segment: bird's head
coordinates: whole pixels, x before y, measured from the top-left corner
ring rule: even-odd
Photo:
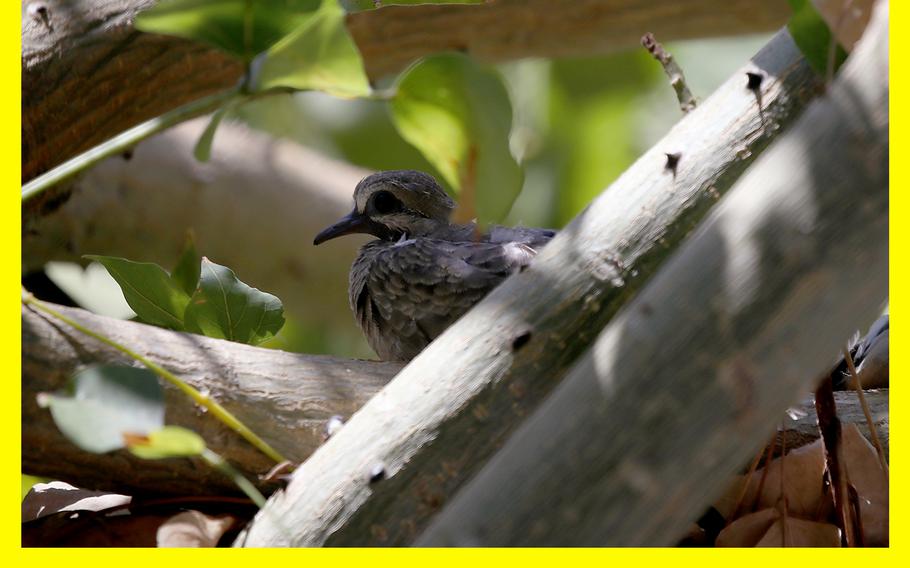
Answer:
[[[355,233],[367,233],[386,240],[396,240],[403,235],[407,236],[426,234],[442,225],[447,225],[455,204],[432,176],[415,170],[394,170],[379,172],[366,177],[356,187],[354,193],[354,209],[346,216],[317,235],[314,240],[314,246],[340,236]]]

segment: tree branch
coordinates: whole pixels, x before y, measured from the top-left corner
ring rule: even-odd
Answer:
[[[618,310],[652,275],[657,267],[763,149],[792,122],[818,90],[818,77],[810,70],[786,32],[782,31],[742,70],[682,120],[544,248],[529,269],[508,279],[418,356],[334,437],[297,470],[287,491],[274,496],[248,532],[247,546],[398,545],[411,542],[452,494],[484,464],[526,415],[535,409]],[[754,94],[746,88],[746,70],[763,71],[763,114],[758,113]],[[664,171],[666,151],[682,153],[675,177]],[[269,518],[281,518],[297,532],[291,537],[276,530]],[[370,484],[370,473],[378,464],[384,468],[385,480]],[[518,336],[529,340],[513,345]]]
[[[188,102],[236,84],[243,66],[219,52],[186,40],[136,32],[131,25],[137,13],[153,4],[155,0],[97,0],[75,3],[64,0],[43,0],[49,24],[38,17],[22,17],[22,178],[23,182],[139,123]],[[351,15],[348,20],[350,30],[363,55],[368,74],[375,79],[400,70],[419,57],[436,51],[461,50],[495,61],[534,56],[589,55],[631,46],[648,29],[666,40],[769,31],[782,24],[789,12],[785,0],[757,3],[750,0],[700,0],[683,4],[670,0],[643,3],[627,0],[607,6],[597,0],[498,0],[487,5],[391,7]]]
[[[726,481],[760,447],[785,409],[803,392],[810,389],[860,321],[873,321],[888,295],[888,3],[880,2],[868,30],[825,98],[815,101],[794,127],[761,156],[693,236],[603,332],[591,350],[552,395],[421,536],[418,545],[670,546],[720,493]]]
[[[93,315],[83,310],[53,306],[71,318],[130,347],[171,370],[199,390],[205,391],[289,459],[301,462],[322,443],[325,422],[335,414],[348,418],[394,376],[401,365],[294,354],[160,329],[151,326]],[[22,307],[22,466],[25,473],[64,480],[80,487],[134,493],[172,493],[190,495],[236,493],[233,483],[197,459],[142,460],[125,451],[101,455],[80,451],[60,434],[47,410],[37,407],[36,394],[61,389],[72,372],[90,363],[136,364],[120,353],[36,311]],[[174,388],[165,384],[167,423],[187,427],[203,436],[211,449],[226,458],[264,491],[275,490],[276,484],[257,481],[256,476],[265,473],[275,464],[212,417],[205,414]]]

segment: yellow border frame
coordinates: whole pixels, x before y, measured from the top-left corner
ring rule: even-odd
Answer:
[[[4,507],[1,549],[16,566],[90,564],[94,566],[126,560],[132,565],[158,563],[164,560],[214,561],[222,565],[244,565],[290,560],[289,554],[304,554],[294,562],[368,566],[377,561],[416,566],[489,563],[499,565],[514,562],[523,565],[566,563],[573,565],[615,561],[633,563],[669,561],[701,567],[718,563],[727,566],[776,562],[828,565],[831,561],[875,566],[901,559],[903,551],[906,521],[901,512],[909,509],[902,476],[904,451],[900,408],[905,407],[901,382],[891,393],[891,428],[898,435],[891,435],[890,447],[892,480],[891,509],[899,514],[891,520],[891,548],[883,550],[866,549],[847,552],[820,549],[763,551],[658,549],[639,550],[591,549],[384,550],[364,549],[289,551],[271,550],[245,550],[233,554],[223,549],[193,550],[61,550],[20,548],[20,429],[21,325],[16,291],[21,270],[20,202],[13,188],[20,187],[21,121],[21,89],[8,88],[0,90],[4,131],[0,149],[3,177],[9,182],[2,194],[2,213],[3,271],[2,348],[7,380],[15,381],[14,392],[3,397],[2,423]],[[892,126],[892,155],[903,158],[891,168],[891,216],[890,311],[898,316],[890,337],[895,350],[894,375],[903,377],[906,364],[899,354],[907,339],[902,324],[907,266],[896,257],[910,245],[908,195],[907,152],[910,140],[907,127],[908,104],[892,96],[890,107]],[[8,1],[0,3],[4,28],[0,34],[1,76],[9,86],[21,82],[21,29],[18,25],[22,5]],[[906,85],[910,74],[906,1],[896,0],[891,3],[892,70],[891,79],[898,93],[908,91]]]

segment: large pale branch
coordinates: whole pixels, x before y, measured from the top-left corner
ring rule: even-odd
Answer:
[[[888,3],[880,2],[864,37],[826,96],[813,104],[795,126],[762,155],[693,236],[603,332],[591,350],[552,395],[421,536],[418,545],[669,546],[678,540],[687,527],[722,490],[725,480],[760,447],[786,407],[811,388],[858,323],[873,321],[888,295]]]
[[[527,270],[510,278],[420,354],[334,437],[299,468],[286,492],[274,496],[243,542],[252,546],[305,545],[393,545],[411,542],[452,494],[484,464],[526,415],[535,409],[618,310],[652,276],[657,267],[763,149],[794,120],[817,91],[818,79],[805,63],[786,31],[781,32],[742,70],[682,120],[565,229],[542,252]],[[746,87],[746,70],[764,74],[760,98]],[[681,154],[675,172],[666,169],[667,152]],[[295,529],[292,536],[274,526],[270,520],[278,518]],[[381,466],[386,478],[371,485],[370,472]]]
[[[207,122],[198,119],[140,143],[128,159],[117,157],[103,162],[74,183],[79,197],[67,201],[46,215],[30,219],[22,244],[24,269],[36,269],[49,260],[80,261],[83,254],[105,254],[158,263],[170,269],[179,256],[188,229],[194,230],[198,249],[214,261],[232,267],[245,282],[280,296],[288,311],[320,326],[333,325],[353,330],[354,324],[344,291],[351,260],[364,239],[340,239],[315,248],[310,243],[317,232],[350,210],[352,189],[367,171],[333,160],[302,147],[232,123],[221,124],[215,139],[210,163],[196,162],[191,149]]]
[[[24,182],[136,124],[189,101],[235,84],[242,71],[241,65],[221,53],[186,40],[136,32],[131,25],[137,13],[153,4],[154,0],[85,1],[42,0],[47,20],[38,12],[23,9],[22,30],[22,177]],[[681,3],[674,0],[602,2],[597,0],[497,0],[486,5],[393,7],[350,15],[348,26],[365,59],[366,69],[373,79],[397,71],[422,55],[441,50],[463,50],[491,61],[533,56],[588,55],[633,46],[644,32],[653,31],[663,40],[770,31],[781,24],[789,13],[785,0],[755,3],[751,0],[703,0]]]
[[[133,349],[170,370],[223,405],[261,437],[291,460],[302,461],[322,443],[325,423],[332,415],[350,416],[399,371],[401,365],[295,354],[260,348],[98,316],[82,310],[55,306],[58,310],[86,326]],[[36,394],[61,389],[72,372],[87,364],[100,363],[137,364],[120,353],[37,311],[22,307],[22,462],[23,472],[67,481],[81,487],[145,494],[160,493],[198,495],[238,492],[232,482],[203,462],[189,459],[141,460],[124,451],[101,455],[82,452],[60,434],[47,410],[37,407]],[[268,471],[274,463],[210,415],[203,412],[175,388],[166,384],[167,423],[188,427],[203,436],[210,448],[226,458],[264,490],[274,490],[275,484],[258,482],[255,477]]]

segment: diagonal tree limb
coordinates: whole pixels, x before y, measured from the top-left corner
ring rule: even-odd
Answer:
[[[760,446],[785,409],[811,388],[859,322],[875,320],[888,294],[888,101],[888,2],[881,1],[860,43],[825,97],[813,103],[797,123],[762,155],[693,235],[613,321],[554,393],[419,538],[418,545],[668,546],[677,541],[689,525],[722,490],[724,481]],[[834,490],[846,505],[846,481],[842,491]],[[835,401],[826,377],[829,407]],[[820,427],[826,427],[819,407]]]
[[[542,252],[526,272],[513,276],[434,342],[299,468],[287,490],[274,496],[241,542],[249,546],[398,545],[411,543],[452,494],[482,466],[527,414],[535,409],[618,310],[649,279],[657,267],[764,148],[792,122],[818,90],[818,80],[801,57],[786,31],[781,31],[747,66],[683,119],[568,226]],[[760,117],[753,93],[746,88],[746,70],[762,70],[764,111]],[[682,153],[675,177],[664,171],[665,152]],[[297,532],[290,539],[271,524],[268,517],[281,518]],[[370,484],[371,472],[379,468],[385,473],[382,482]]]

